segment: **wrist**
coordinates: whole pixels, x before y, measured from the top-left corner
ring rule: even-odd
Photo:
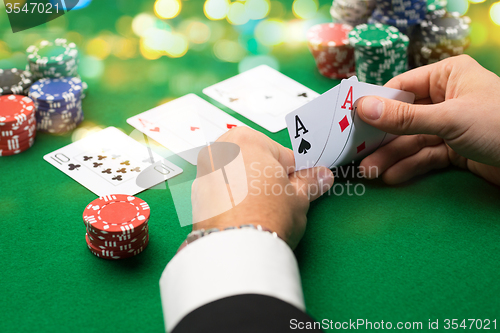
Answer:
[[[234,226],[222,228],[218,228],[202,229],[204,228],[194,230],[194,225],[193,227],[193,231],[188,235],[186,239],[181,245],[177,251],[178,254],[181,250],[185,247],[197,240],[201,238],[209,235],[216,232],[221,232],[230,230],[241,229],[251,229],[259,231],[264,232],[270,233],[274,238],[281,238],[277,233],[259,224],[246,224],[242,225]]]

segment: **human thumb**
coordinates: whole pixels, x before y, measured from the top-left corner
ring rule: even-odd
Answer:
[[[407,134],[431,134],[443,137],[453,126],[453,120],[446,108],[446,103],[424,105],[420,104],[410,104],[380,97],[369,96],[361,99],[358,104],[358,113],[361,119],[367,123],[381,130],[389,133],[402,135]]]
[[[331,170],[325,167],[315,167],[313,168],[300,170],[293,173],[289,175],[290,181],[293,185],[299,195],[306,195],[310,201],[314,201],[326,192],[331,188],[334,182],[334,178],[333,174]]]

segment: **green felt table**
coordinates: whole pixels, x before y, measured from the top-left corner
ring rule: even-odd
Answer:
[[[425,329],[429,320],[439,319],[441,329],[445,319],[480,318],[500,321],[500,284],[498,280],[500,269],[500,189],[464,170],[449,168],[431,173],[399,186],[388,186],[378,180],[368,181],[350,177],[335,180],[346,188],[347,182],[364,185],[364,195],[349,195],[345,192],[324,196],[311,205],[306,234],[295,252],[300,267],[305,298],[309,313],[318,320],[348,321],[360,318],[375,322],[422,322]],[[189,227],[180,227],[169,189],[145,191],[137,195],[151,206],[150,245],[140,256],[120,261],[108,261],[93,256],[86,247],[82,213],[85,206],[96,198],[94,194],[43,160],[44,155],[72,142],[72,135],[55,136],[39,132],[33,148],[18,156],[0,158],[0,332],[162,332],[164,328],[159,289],[160,275],[189,231]],[[139,56],[125,60],[110,56],[103,61],[104,75],[89,80],[89,93],[83,104],[86,121],[102,127],[115,126],[129,133],[133,130],[126,122],[127,118],[158,105],[160,101],[192,92],[214,103],[201,93],[202,88],[238,73],[238,64],[217,60],[209,49],[189,52],[183,58],[147,60]],[[322,94],[338,82],[320,76],[304,43],[295,48],[275,47],[270,51],[279,64],[281,72]],[[72,22],[81,22],[83,16],[92,18],[93,30],[82,32],[85,40],[97,35],[100,30],[114,31],[114,23],[125,11],[97,1],[85,9],[67,14],[66,25],[59,33],[75,28]],[[479,47],[472,46],[468,52],[484,66],[498,74],[497,45],[485,44]],[[286,129],[273,134],[219,104],[213,103],[240,120],[287,147],[291,146]],[[16,42],[3,21],[4,35],[13,50],[22,50],[24,44]],[[146,74],[164,66],[167,70],[163,80],[149,80]],[[57,30],[40,27],[32,30],[43,36],[56,36]],[[203,11],[185,0],[186,8],[195,8],[193,16],[203,16]],[[193,167],[177,158],[178,165],[188,170]],[[30,30],[15,36],[29,39]],[[145,2],[143,8],[151,8],[153,1]],[[112,17],[108,23],[103,12]]]

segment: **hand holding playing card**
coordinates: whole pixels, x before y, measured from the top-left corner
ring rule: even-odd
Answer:
[[[321,167],[295,172],[293,152],[275,142],[263,134],[248,128],[242,127],[230,131],[221,136],[216,142],[231,142],[236,144],[240,147],[246,170],[248,183],[248,194],[242,202],[231,209],[215,217],[193,224],[193,230],[216,228],[223,228],[237,225],[252,224],[259,224],[275,232],[293,248],[297,245],[304,233],[307,219],[306,214],[309,207],[309,203],[328,191],[333,184],[333,174],[328,168]],[[206,168],[203,164],[207,163],[209,168],[211,161],[207,160],[198,160],[198,170]],[[217,206],[217,197],[213,195],[211,204]]]
[[[364,159],[361,164],[365,169],[376,166],[383,180],[390,184],[397,184],[434,169],[444,168],[452,164],[469,170],[500,186],[500,136],[498,135],[500,126],[500,112],[498,112],[500,83],[499,77],[483,68],[474,60],[468,56],[460,56],[447,59],[438,63],[413,70],[391,80],[385,86],[415,92],[417,99],[415,106],[377,97],[366,97],[359,102],[360,117],[367,123],[384,131],[396,134],[417,134],[412,136],[401,136]]]

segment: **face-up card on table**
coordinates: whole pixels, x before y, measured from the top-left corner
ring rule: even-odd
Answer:
[[[198,152],[208,144],[215,141],[223,134],[232,128],[246,126],[246,125],[194,94],[188,94],[130,118],[126,121],[132,126],[180,156],[193,165],[197,165],[197,160]]]
[[[316,98],[319,94],[266,65],[262,65],[211,86],[204,89],[203,93],[224,105],[239,113],[264,128],[273,133],[281,130],[286,127],[285,115]]]
[[[317,166],[326,166],[331,168],[349,163],[354,160],[359,160],[375,150],[382,144],[387,134],[363,122],[357,113],[357,101],[362,97],[372,95],[401,101],[407,103],[413,103],[415,98],[413,93],[403,91],[355,81],[343,80],[340,85],[337,103],[334,112],[335,112],[329,138],[324,150],[325,152],[318,161]]]
[[[134,195],[148,188],[182,173],[182,169],[168,161],[114,127],[109,127],[44,156],[45,160],[78,182],[97,195],[102,196],[112,194],[121,194]],[[140,186],[136,182],[140,174],[142,179]]]

